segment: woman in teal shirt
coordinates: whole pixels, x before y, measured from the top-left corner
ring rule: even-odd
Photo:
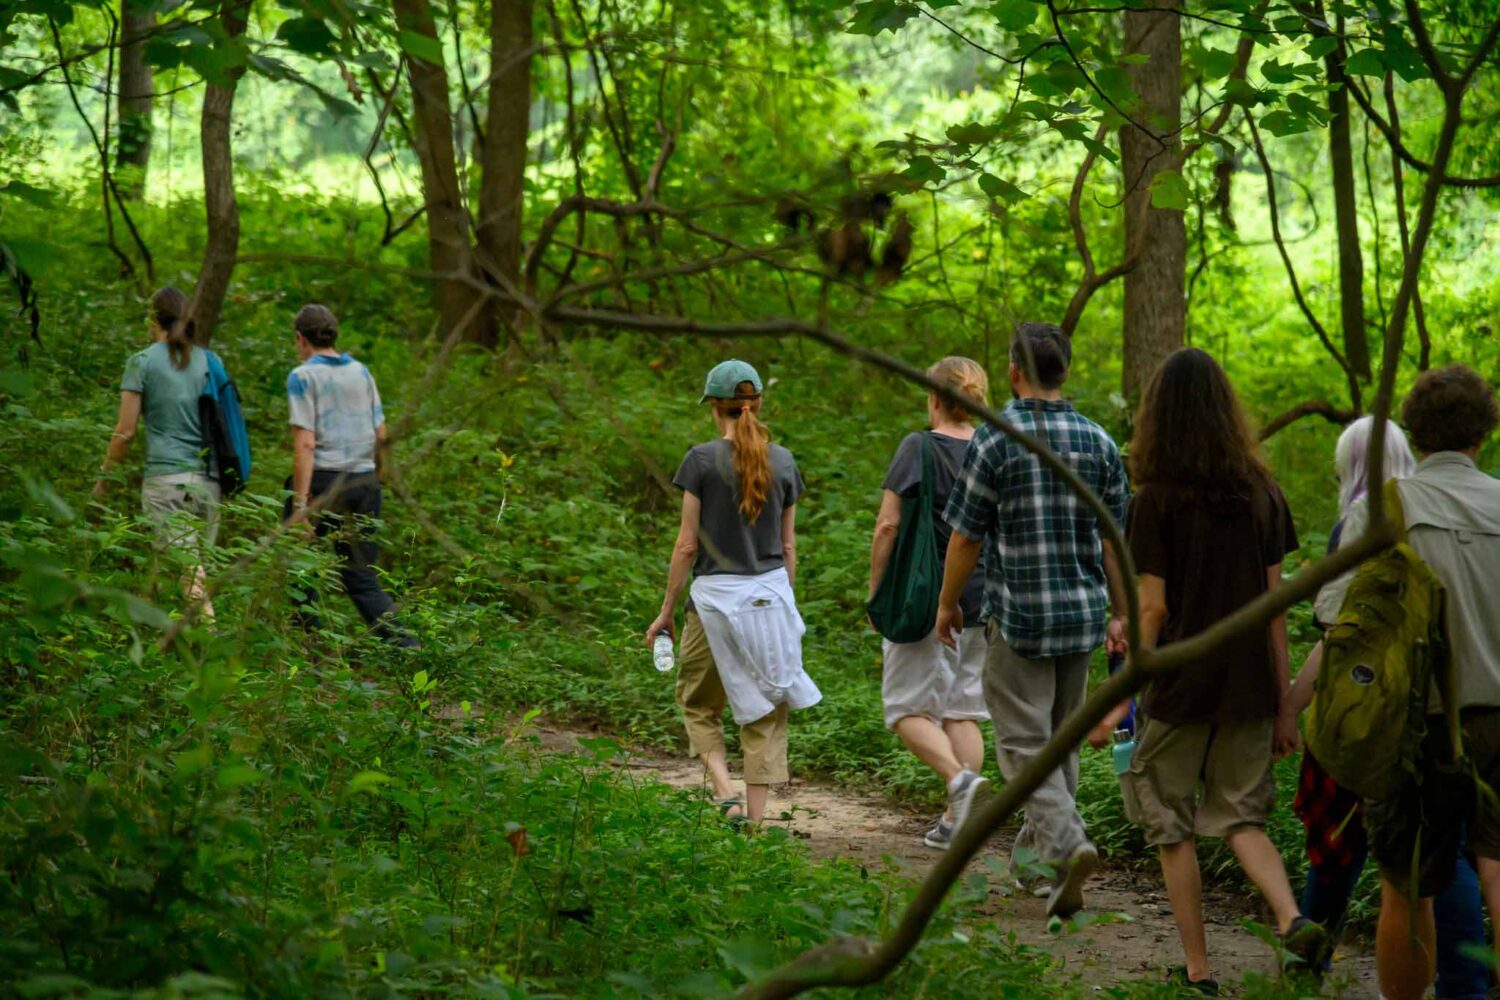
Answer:
[[[206,591],[201,549],[215,542],[219,518],[220,487],[208,474],[198,402],[207,378],[207,361],[203,351],[194,349],[188,297],[176,287],[166,286],[152,296],[150,326],[153,343],[129,358],[122,378],[119,415],[94,492],[100,501],[107,495],[109,469],[125,460],[142,418],[147,432],[146,459],[142,492],[143,509],[154,527],[156,550],[180,549],[191,555],[183,581],[185,596],[191,602],[202,602],[200,614],[212,618],[213,608]]]

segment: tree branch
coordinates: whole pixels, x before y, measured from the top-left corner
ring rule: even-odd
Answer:
[[[1259,433],[1259,440],[1265,441],[1292,424],[1308,416],[1319,416],[1332,423],[1342,426],[1356,419],[1360,415],[1355,410],[1338,408],[1328,401],[1320,399],[1307,401],[1293,407],[1266,423]]]
[[[1343,355],[1333,343],[1326,330],[1311,309],[1305,297],[1281,232],[1274,174],[1256,126],[1251,116],[1246,116],[1253,147],[1266,179],[1268,211],[1273,239],[1284,266],[1295,300],[1308,323],[1346,376],[1354,409],[1361,407],[1361,391],[1358,381]]]

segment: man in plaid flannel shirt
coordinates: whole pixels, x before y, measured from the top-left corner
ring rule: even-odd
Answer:
[[[938,638],[952,645],[954,630],[964,627],[956,602],[983,546],[988,547],[983,605],[989,648],[983,687],[994,724],[999,767],[1010,781],[1040,752],[1055,730],[1084,700],[1091,654],[1104,642],[1124,650],[1120,624],[1109,617],[1110,596],[1119,592],[1114,554],[1102,543],[1096,515],[1040,460],[991,426],[983,424],[974,435],[944,516],[953,528],[937,622]],[[1001,414],[1010,422],[1048,447],[1068,464],[1123,524],[1129,497],[1128,480],[1117,445],[1101,427],[1082,416],[1060,394],[1071,359],[1070,339],[1054,324],[1021,323],[1010,349],[1010,375],[1016,398]],[[1023,847],[1056,873],[1038,892],[1048,896],[1047,914],[1067,917],[1083,907],[1082,886],[1099,859],[1077,810],[1078,752],[1075,747],[1065,767],[1053,772],[1030,798],[1012,864],[1021,869]]]

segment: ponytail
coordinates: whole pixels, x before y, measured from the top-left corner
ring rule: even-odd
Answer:
[[[740,494],[739,511],[748,524],[759,520],[768,496],[772,479],[769,450],[770,431],[759,419],[750,406],[745,406],[734,420],[730,439],[733,452],[733,464],[739,478]]]
[[[928,369],[927,375],[947,388],[985,405],[989,403],[989,384],[987,375],[982,366],[973,360],[963,356],[949,356],[940,360]],[[939,395],[938,402],[943,412],[955,420],[972,421],[973,417],[971,413],[951,400]]]
[[[189,314],[189,301],[186,295],[174,286],[164,286],[153,295],[151,303],[152,317],[155,324],[166,333],[166,342],[171,362],[177,370],[184,369],[189,362],[195,338],[195,325]]]

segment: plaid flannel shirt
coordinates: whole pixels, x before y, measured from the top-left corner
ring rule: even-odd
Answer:
[[[1108,587],[1096,515],[1035,457],[988,424],[975,432],[944,515],[955,530],[986,545],[986,579],[983,602],[984,616],[995,621],[1005,642],[1019,655],[1038,659],[1092,651],[1103,643],[1107,622]],[[1046,444],[1076,472],[1123,524],[1131,492],[1118,447],[1105,431],[1064,401],[1024,399],[1009,403],[1002,415],[1020,430]]]

